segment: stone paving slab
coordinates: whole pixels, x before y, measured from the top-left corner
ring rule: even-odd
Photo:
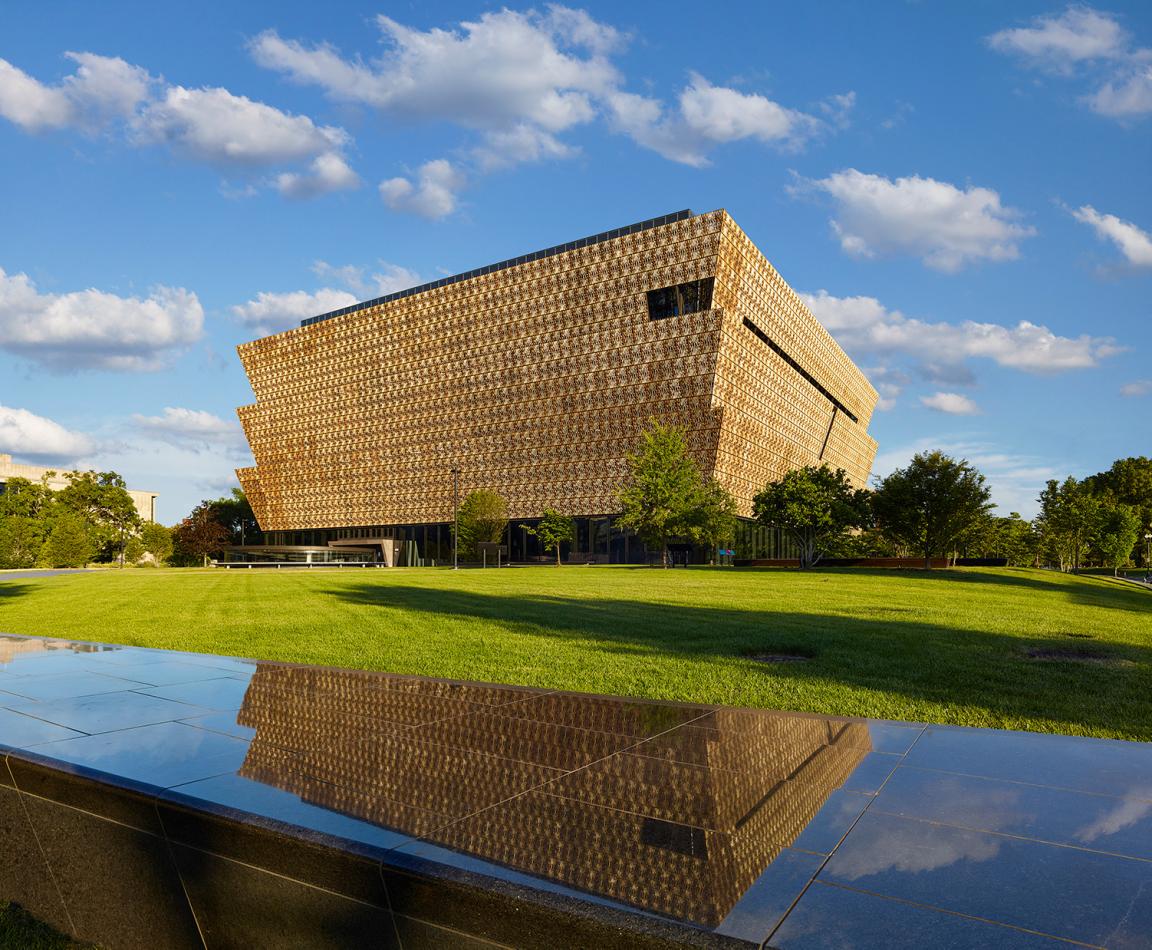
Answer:
[[[430,947],[893,947],[1152,947],[1152,744],[641,700],[30,637],[0,636],[0,899],[11,899],[81,939],[116,947],[267,945]]]

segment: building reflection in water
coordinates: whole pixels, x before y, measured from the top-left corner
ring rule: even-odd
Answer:
[[[121,648],[99,643],[91,643],[44,639],[34,639],[17,635],[0,635],[0,666],[5,666],[16,660],[30,655],[54,652],[79,653],[99,653],[122,649]]]
[[[325,669],[259,664],[237,720],[256,731],[240,775],[294,793],[306,802],[415,836],[468,855],[644,909],[709,926],[718,925],[773,859],[792,843],[871,749],[867,724],[769,712],[669,705]]]

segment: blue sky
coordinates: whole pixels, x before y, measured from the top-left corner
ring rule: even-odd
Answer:
[[[726,207],[874,381],[883,399],[872,425],[882,475],[924,447],[966,456],[987,474],[1001,508],[1031,515],[1045,478],[1104,470],[1116,457],[1149,453],[1152,431],[1152,7],[1142,0],[1089,7],[1037,2],[888,2],[750,3],[711,9],[677,2],[505,7],[472,4],[94,3],[13,4],[0,37],[0,446],[22,461],[117,469],[132,486],[160,491],[160,520],[175,522],[199,499],[224,493],[248,455],[233,410],[253,399],[233,347],[319,311],[672,210]]]

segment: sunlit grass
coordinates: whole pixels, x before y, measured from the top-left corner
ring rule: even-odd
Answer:
[[[781,571],[583,567],[492,570],[122,571],[0,581],[0,630],[5,631],[597,692],[834,713],[1152,740],[1152,594],[1122,582],[1028,570],[963,569],[928,573],[853,570]],[[1098,652],[1110,662],[1031,659],[1028,650]],[[785,664],[758,663],[748,655],[797,653],[810,658]]]

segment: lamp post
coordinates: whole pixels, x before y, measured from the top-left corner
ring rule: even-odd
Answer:
[[[1152,526],[1149,526],[1150,530],[1144,534],[1145,546],[1145,554],[1144,563],[1146,575],[1152,566],[1152,558],[1149,557],[1152,552]]]
[[[454,504],[453,558],[453,569],[458,571],[458,532],[459,522],[458,513],[459,502],[458,498],[459,490],[459,481],[460,469],[455,466],[451,471],[453,478]]]

